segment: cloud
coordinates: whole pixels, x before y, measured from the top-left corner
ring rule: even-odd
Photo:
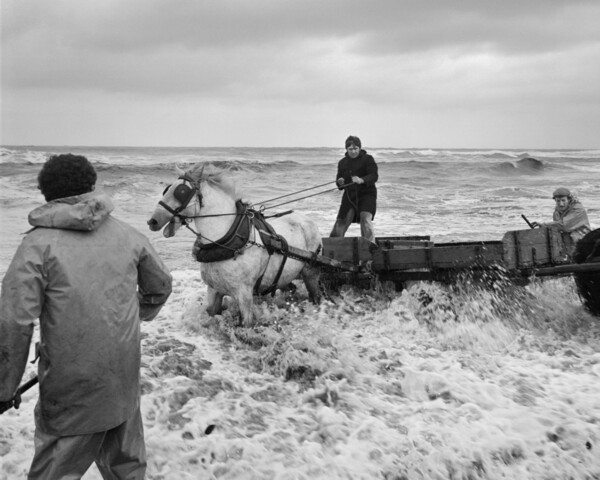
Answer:
[[[472,116],[474,109],[541,110],[560,104],[570,108],[592,104],[599,105],[600,4],[594,0],[548,0],[488,2],[477,0],[460,1],[334,0],[330,1],[234,0],[179,1],[155,0],[104,0],[100,2],[77,0],[2,0],[2,92],[13,112],[19,115],[14,103],[34,92],[37,98],[60,93],[63,102],[79,101],[87,95],[106,101],[131,103],[131,108],[143,101],[158,104],[207,106],[227,116],[236,110],[270,109],[309,115],[310,108],[336,112],[353,103],[362,112],[375,109],[387,117],[394,111],[454,112]]]
[[[479,0],[448,2],[444,0],[420,1],[375,0],[370,2],[351,0],[333,0],[326,2],[311,0],[300,2],[280,0],[221,0],[172,2],[164,0],[105,0],[101,2],[66,0],[49,2],[39,1],[5,0],[3,34],[9,39],[22,33],[45,28],[54,38],[61,37],[68,43],[99,50],[120,51],[151,50],[169,45],[183,45],[188,48],[255,46],[306,38],[322,39],[359,37],[364,40],[365,51],[371,54],[386,50],[390,45],[401,51],[421,50],[433,47],[477,42],[492,43],[504,48],[520,50],[526,47],[542,50],[580,42],[590,38],[599,38],[595,22],[600,8],[594,0],[565,2],[561,0],[484,2]]]

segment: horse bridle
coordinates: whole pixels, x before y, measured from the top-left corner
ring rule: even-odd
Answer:
[[[172,196],[180,203],[180,206],[174,209],[161,200],[157,203],[164,208],[175,217],[178,217],[182,219],[190,218],[179,213],[186,209],[192,199],[197,194],[200,206],[202,206],[202,195],[199,189],[199,186],[196,181],[186,174],[185,174],[177,178],[185,181],[184,182],[176,186]],[[169,188],[171,188],[172,184],[167,186],[163,192],[163,196],[165,195]],[[191,187],[186,184],[185,182],[190,182]]]

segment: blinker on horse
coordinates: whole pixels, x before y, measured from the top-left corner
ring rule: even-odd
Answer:
[[[163,234],[166,238],[174,236],[181,226],[193,223],[197,237],[193,252],[200,265],[202,279],[207,285],[207,311],[211,316],[221,313],[224,294],[238,303],[242,322],[246,325],[254,324],[253,294],[261,294],[287,285],[297,278],[302,278],[312,301],[316,303],[320,302],[319,277],[319,267],[288,257],[285,251],[275,250],[269,246],[269,238],[275,236],[285,244],[316,253],[321,249],[321,237],[315,223],[307,217],[298,213],[293,213],[264,222],[264,217],[239,198],[234,184],[226,176],[226,171],[216,169],[209,165],[198,164],[186,172],[178,170],[179,178],[163,192],[163,196],[148,222],[150,230],[157,231],[164,227]]]

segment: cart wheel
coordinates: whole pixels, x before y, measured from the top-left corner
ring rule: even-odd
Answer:
[[[584,305],[592,314],[600,316],[600,272],[589,272],[585,273],[576,273],[574,276],[577,288]],[[600,262],[600,228],[592,231],[576,243],[573,259],[578,264],[585,263]]]

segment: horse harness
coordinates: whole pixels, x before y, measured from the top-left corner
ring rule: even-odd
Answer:
[[[157,203],[164,208],[175,217],[178,217],[184,221],[184,224],[187,217],[181,215],[180,212],[186,209],[190,201],[197,195],[200,206],[202,206],[202,195],[196,182],[196,181],[186,174],[184,174],[177,178],[191,183],[191,187],[190,187],[184,183],[176,186],[172,196],[181,204],[175,210],[161,200]],[[163,197],[171,186],[171,185],[168,185],[163,192]]]
[[[290,255],[288,249],[288,244],[284,237],[276,233],[274,229],[266,220],[265,216],[260,212],[248,207],[250,206],[239,199],[236,203],[236,218],[227,233],[219,239],[207,244],[201,244],[199,235],[194,245],[193,254],[198,262],[209,263],[237,258],[248,246],[255,246],[266,249],[270,257],[275,253],[281,254],[283,258],[272,284],[264,291],[259,291],[266,268],[257,280],[254,286],[254,294],[259,295],[275,294],[278,282],[284,269],[287,259]],[[250,238],[255,228],[259,233],[262,243],[258,243]]]
[[[257,280],[254,287],[254,295],[260,294],[265,295],[270,293],[274,295],[288,257],[291,256],[288,250],[288,244],[284,237],[276,233],[274,229],[266,220],[265,216],[260,212],[248,207],[250,206],[239,199],[236,203],[235,219],[227,233],[218,240],[205,244],[200,243],[201,234],[194,232],[197,236],[193,249],[193,254],[197,261],[204,263],[210,263],[235,258],[242,253],[247,246],[254,245],[266,249],[270,257],[275,253],[281,254],[283,258],[273,282],[267,290],[259,292],[260,287],[266,268]],[[185,226],[193,231],[187,221],[191,217],[180,215],[196,194],[202,207],[202,196],[196,181],[187,175],[183,175],[178,178],[190,183],[191,187],[183,183],[177,186],[173,193],[174,198],[181,204],[175,210],[161,200],[159,204],[175,217],[180,218]],[[259,232],[263,245],[249,239],[255,228]],[[292,212],[288,211],[275,216],[281,216]],[[162,195],[164,195],[171,185],[168,185]]]

